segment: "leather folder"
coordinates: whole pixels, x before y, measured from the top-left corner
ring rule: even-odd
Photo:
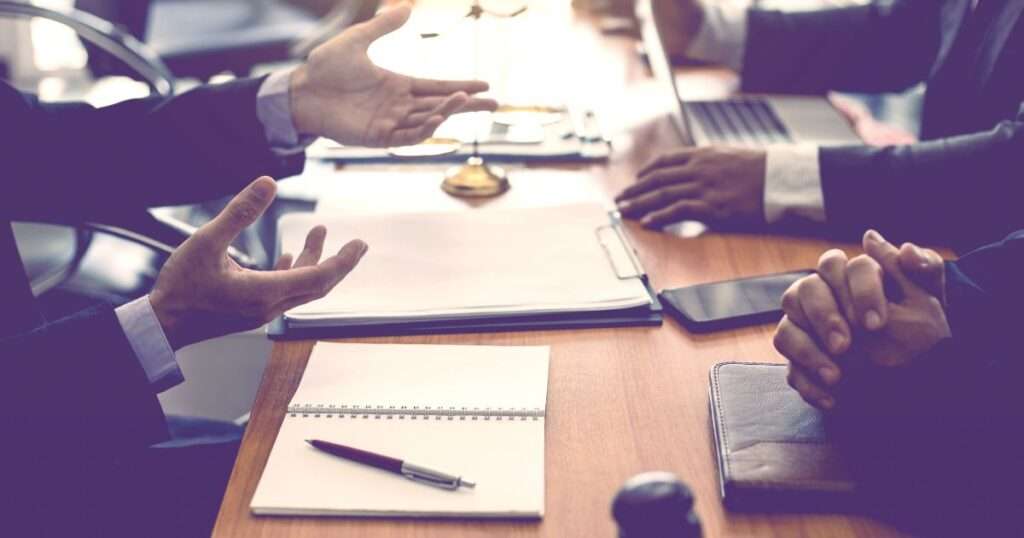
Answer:
[[[710,406],[719,474],[720,493],[727,509],[739,511],[794,511],[798,512],[847,511],[854,508],[856,486],[843,459],[827,438],[822,413],[805,402],[786,382],[786,365],[727,362],[714,365],[710,373]]]

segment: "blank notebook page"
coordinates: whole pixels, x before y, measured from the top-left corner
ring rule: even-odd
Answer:
[[[306,232],[316,224],[326,224],[328,231],[325,252],[336,252],[346,241],[360,237],[371,247],[358,266],[343,282],[324,298],[293,309],[286,314],[290,320],[334,318],[354,323],[384,319],[408,320],[527,313],[612,310],[650,304],[651,299],[640,278],[620,278],[598,231],[609,228],[609,214],[600,204],[581,204],[550,207],[381,215],[352,215],[294,214],[283,217],[279,224],[282,252],[300,253]]]
[[[541,517],[544,504],[544,425],[549,349],[545,347],[445,346],[409,345],[337,344],[320,342],[316,346],[275,443],[250,507],[255,514],[467,517]],[[305,439],[320,439],[383,454],[477,482],[476,488],[447,491],[413,482],[403,477],[323,453],[306,444]]]

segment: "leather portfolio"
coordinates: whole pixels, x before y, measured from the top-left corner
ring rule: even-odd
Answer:
[[[720,490],[725,505],[729,510],[748,511],[844,511],[853,508],[855,484],[840,454],[829,442],[821,412],[808,404],[786,382],[786,365],[726,362],[714,365],[710,373],[710,395],[711,417],[718,463]]]

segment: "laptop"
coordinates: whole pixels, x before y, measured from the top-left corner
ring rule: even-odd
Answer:
[[[642,39],[649,63],[656,79],[663,84],[675,103],[672,119],[680,134],[697,146],[726,145],[749,147],[761,147],[778,144],[813,144],[821,146],[833,145],[860,144],[861,140],[851,128],[846,120],[825,97],[746,94],[719,100],[681,100],[673,70],[651,10],[651,0],[641,0],[637,10],[640,15]]]

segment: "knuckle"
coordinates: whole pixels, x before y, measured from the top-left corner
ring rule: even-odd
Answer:
[[[844,266],[847,260],[846,254],[842,250],[836,249],[830,249],[821,255],[818,262],[818,268],[819,272],[828,273],[833,273],[841,270]]]
[[[789,337],[787,333],[791,330],[784,322],[777,327],[773,336],[773,346],[783,355],[788,357],[788,349]]]
[[[781,304],[784,312],[788,313],[796,311],[799,305],[799,300],[796,291],[792,285],[783,295]]]
[[[817,282],[821,281],[821,277],[815,274],[816,275],[810,275],[802,279],[795,284],[795,293],[802,302],[806,302],[808,298],[812,297],[815,294]]]
[[[880,270],[880,268],[875,260],[866,254],[862,254],[855,257],[849,261],[848,266],[850,270],[863,271]]]
[[[843,327],[844,322],[843,318],[837,312],[831,311],[824,317],[824,325],[834,330],[839,330]]]

